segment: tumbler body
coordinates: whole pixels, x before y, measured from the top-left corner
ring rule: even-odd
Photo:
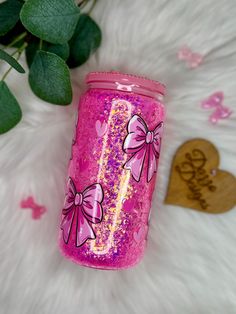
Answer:
[[[92,73],[87,77],[88,89],[82,96],[79,103],[78,116],[75,132],[72,144],[71,157],[69,164],[65,203],[62,212],[59,244],[62,254],[73,261],[81,265],[102,269],[121,269],[133,266],[140,260],[144,253],[147,237],[149,216],[152,196],[155,185],[156,170],[158,165],[164,117],[164,106],[161,99],[165,89],[160,83],[153,82],[152,87],[147,88],[149,80],[115,73]],[[142,80],[146,84],[141,84]]]

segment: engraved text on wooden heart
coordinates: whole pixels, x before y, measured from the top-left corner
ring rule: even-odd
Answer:
[[[226,171],[218,169],[219,163],[219,153],[213,144],[203,139],[193,139],[180,146],[175,155],[172,165],[168,190],[165,202],[169,204],[177,205],[202,211],[212,213],[221,213],[227,211],[236,205],[236,178],[230,173]]]

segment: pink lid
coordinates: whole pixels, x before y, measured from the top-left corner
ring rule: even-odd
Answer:
[[[164,85],[157,81],[152,80],[148,79],[147,78],[129,74],[125,74],[118,72],[90,72],[86,77],[86,83],[101,82],[108,82],[118,84],[124,84],[124,86],[133,85],[138,88],[143,88],[155,93],[160,93],[158,94],[164,95],[166,89]]]

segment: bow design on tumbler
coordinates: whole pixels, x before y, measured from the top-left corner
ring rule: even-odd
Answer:
[[[148,159],[147,180],[149,183],[157,169],[157,159],[159,158],[159,154],[161,141],[161,137],[163,129],[163,122],[161,122],[157,125],[153,131],[149,131],[147,126],[143,119],[138,115],[134,115],[130,120],[127,127],[128,133],[124,141],[123,145],[123,149],[125,153],[129,154],[129,153],[133,154],[131,158],[124,164],[124,168],[130,170],[133,177],[137,182],[139,182],[144,164],[145,159],[146,154]]]
[[[207,99],[202,102],[202,108],[206,109],[210,109],[214,108],[215,109],[213,113],[209,116],[209,121],[213,123],[214,124],[218,122],[218,120],[228,118],[232,113],[232,111],[227,107],[223,105],[224,95],[224,93],[220,91],[214,93]]]
[[[102,222],[103,212],[102,204],[103,198],[103,191],[102,186],[98,183],[93,184],[85,189],[83,192],[77,192],[75,185],[72,179],[73,178],[69,178],[67,188],[67,195],[66,193],[64,208],[62,212],[65,216],[62,221],[61,226],[62,231],[63,229],[63,238],[65,243],[67,244],[71,235],[72,229],[74,222],[76,223],[75,228],[75,243],[77,247],[81,246],[89,239],[95,239],[96,236],[92,227],[91,224],[96,224]]]

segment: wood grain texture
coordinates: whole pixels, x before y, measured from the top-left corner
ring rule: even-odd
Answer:
[[[170,204],[177,205],[209,213],[222,213],[231,209],[236,203],[236,179],[231,173],[219,169],[219,165],[220,159],[218,151],[212,143],[203,139],[194,139],[186,142],[180,146],[175,155],[173,161],[170,176],[168,191],[166,196],[165,203]]]

